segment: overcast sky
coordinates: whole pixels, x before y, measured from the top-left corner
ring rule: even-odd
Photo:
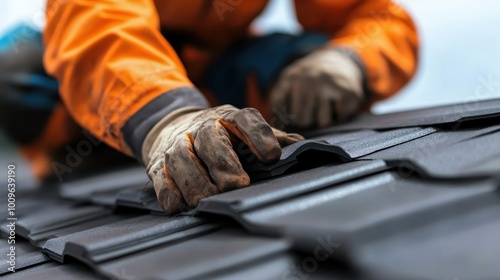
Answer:
[[[404,0],[400,2],[410,11],[419,27],[422,44],[422,52],[420,69],[418,74],[410,85],[400,92],[396,97],[375,106],[374,112],[385,112],[450,103],[470,101],[500,97],[500,32],[498,28],[500,24],[500,0]],[[43,6],[44,0],[0,0],[0,33],[17,22],[22,21],[38,26],[43,23]],[[256,24],[261,30],[288,31],[292,32],[300,29],[294,19],[290,0],[274,0],[265,13]]]

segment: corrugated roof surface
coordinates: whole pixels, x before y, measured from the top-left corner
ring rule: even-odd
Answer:
[[[500,202],[500,124],[500,99],[472,104],[455,105],[377,116],[361,116],[349,124],[313,133],[309,140],[285,148],[281,160],[275,164],[266,166],[251,162],[245,167],[255,181],[250,187],[203,199],[196,210],[171,217],[163,215],[143,169],[138,167],[66,183],[56,187],[20,193],[17,199],[17,273],[8,273],[5,257],[0,264],[3,279],[208,279],[494,279],[500,277]],[[9,250],[5,239],[0,246],[3,257]],[[0,231],[4,239],[9,232],[5,225]],[[0,218],[7,219],[6,209],[0,209]]]

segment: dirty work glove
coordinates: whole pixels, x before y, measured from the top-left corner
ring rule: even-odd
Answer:
[[[287,134],[279,130],[273,129],[268,125],[257,110],[251,108],[239,109],[229,105],[202,110],[194,108],[183,108],[173,112],[160,121],[148,134],[142,148],[143,159],[147,167],[148,174],[153,183],[156,194],[160,204],[167,214],[173,214],[186,210],[190,207],[196,207],[200,199],[219,193],[245,187],[250,184],[249,176],[244,170],[234,149],[243,143],[247,145],[252,153],[261,161],[265,163],[271,163],[277,161],[281,154],[281,147],[303,140],[302,136],[295,134]]]
[[[296,61],[284,69],[271,93],[271,110],[275,113],[276,127],[281,129],[290,126],[301,128],[309,128],[316,127],[323,128],[344,121],[359,111],[365,101],[362,84],[363,76],[361,69],[350,57],[336,49],[320,49]],[[278,117],[275,112],[281,112]]]

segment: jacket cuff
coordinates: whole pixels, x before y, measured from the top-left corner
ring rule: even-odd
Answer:
[[[127,144],[135,158],[142,162],[142,146],[147,134],[162,118],[176,110],[187,106],[203,108],[208,108],[209,104],[201,93],[193,87],[184,87],[168,91],[157,97],[133,115],[125,124],[121,129],[125,143]]]

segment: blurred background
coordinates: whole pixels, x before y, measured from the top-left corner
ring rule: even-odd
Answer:
[[[500,68],[497,64],[500,60],[500,37],[494,31],[500,24],[500,2],[496,0],[401,0],[397,2],[406,8],[414,18],[419,30],[421,42],[421,52],[419,72],[410,84],[394,97],[375,105],[372,109],[374,113],[383,113],[446,104],[496,98],[500,97]],[[0,0],[0,34],[10,27],[21,22],[43,28],[44,16],[44,0],[18,0],[12,1]],[[300,28],[295,19],[291,0],[272,0],[266,11],[255,23],[257,29],[263,32],[299,32]],[[0,155],[2,167],[15,158],[15,151],[0,133]],[[33,184],[27,178],[26,184]],[[29,171],[21,169],[23,173]]]

